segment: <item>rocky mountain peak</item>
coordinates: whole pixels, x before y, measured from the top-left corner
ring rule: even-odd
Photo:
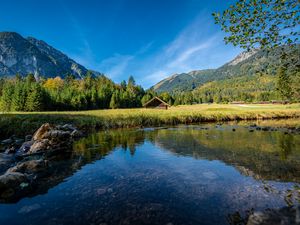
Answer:
[[[83,78],[87,72],[87,69],[83,66],[79,64],[60,51],[49,45],[45,42],[32,37],[24,38],[19,34],[15,32],[0,32],[0,76],[13,76],[17,74],[24,75],[24,76],[32,72],[36,77],[40,76],[51,77],[59,76],[63,77],[69,74],[73,74],[76,78]]]
[[[246,51],[245,51],[241,53],[237,56],[230,62],[229,61],[228,65],[233,66],[238,64],[239,63],[244,61],[245,60],[246,60],[252,56],[259,51],[257,50],[259,49],[252,49],[254,50]]]

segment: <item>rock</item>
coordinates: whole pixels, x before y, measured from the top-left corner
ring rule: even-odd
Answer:
[[[27,183],[28,182],[27,178],[24,174],[17,172],[8,172],[1,176],[0,177],[0,198],[2,199],[6,199],[11,198],[18,194],[18,190],[19,191],[23,189],[20,185],[23,183]]]
[[[5,154],[1,154],[0,152],[0,174],[4,173],[10,166],[14,161],[14,159],[12,155]]]
[[[72,138],[82,137],[82,133],[76,129],[76,128],[69,124],[65,124],[64,126],[55,126],[57,127],[52,126],[48,123],[41,126],[35,133],[30,141],[24,142],[20,149],[18,153],[28,153],[25,155],[18,155],[21,157],[26,156],[32,154],[47,152],[51,153],[59,152],[56,150],[68,150],[71,146]],[[26,135],[26,140],[30,139],[30,136]]]
[[[32,154],[42,152],[46,150],[47,150],[47,149],[49,145],[49,140],[47,139],[40,139],[42,140],[38,140],[33,143],[28,152],[30,154]]]
[[[2,141],[1,142],[2,145],[9,145],[13,143],[14,141],[10,138],[8,139],[6,139]]]
[[[232,131],[236,131],[235,127],[234,129],[233,127]]]
[[[57,139],[64,140],[70,138],[70,132],[58,130],[51,130],[47,132],[43,135],[44,140],[45,139]]]
[[[31,141],[33,137],[32,135],[26,135],[25,138],[25,142]]]
[[[33,145],[34,141],[26,141],[26,143],[25,141],[19,149],[20,152],[23,153],[27,153],[31,147]]]
[[[270,129],[270,127],[262,127],[261,130],[264,131],[269,131]]]
[[[16,152],[16,148],[13,146],[5,150],[5,153],[8,154],[14,154]]]
[[[40,159],[41,160],[32,160],[20,163],[13,167],[8,170],[8,172],[17,172],[29,174],[45,172],[46,169],[47,171],[48,166],[48,162],[49,161]]]
[[[83,133],[77,130],[73,130],[71,134],[71,137],[76,138],[82,137],[83,135]]]
[[[14,143],[19,146],[22,145],[23,141],[24,143],[24,139],[18,139],[20,138],[16,139],[15,138]]]
[[[257,125],[256,130],[261,130],[262,128],[258,126]]]
[[[45,134],[52,128],[49,123],[45,123],[47,124],[44,124],[37,130],[33,136],[33,138],[32,138],[34,141],[44,139]]]
[[[77,129],[71,124],[66,124],[62,126],[63,131],[64,130],[71,131],[73,131]]]
[[[254,130],[252,129],[250,129],[249,132],[254,132]]]
[[[266,210],[262,212],[256,212],[251,215],[250,216],[248,220],[247,225],[267,225],[271,224],[274,225],[299,225],[300,223],[300,206],[294,207],[286,207],[279,209],[272,209]]]

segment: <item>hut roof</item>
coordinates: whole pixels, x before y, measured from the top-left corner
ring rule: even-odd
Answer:
[[[148,105],[152,102],[156,100],[157,100],[166,105],[169,107],[170,107],[170,105],[158,97],[153,97],[152,99],[147,102],[143,104],[143,108],[144,107]]]

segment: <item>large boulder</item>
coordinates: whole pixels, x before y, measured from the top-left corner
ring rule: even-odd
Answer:
[[[53,128],[52,127],[49,123],[46,123],[42,125],[34,134],[32,139],[35,141],[39,140],[44,139],[44,137],[48,131],[49,131]]]
[[[66,131],[58,130],[55,129],[51,130],[45,133],[43,136],[44,139],[50,139],[65,140],[69,138],[70,138],[70,132]]]
[[[18,157],[22,158],[32,154],[39,154],[48,153],[52,154],[58,152],[64,152],[69,149],[71,149],[71,145],[74,138],[78,138],[84,135],[70,124],[66,124],[62,126],[61,125],[55,126],[50,125],[49,123],[45,123],[35,132],[30,141],[24,142],[17,152]],[[30,139],[29,135],[26,140]]]
[[[8,172],[16,172],[29,174],[33,174],[42,173],[46,172],[46,171],[48,167],[48,161],[46,160],[41,159],[37,160],[32,160],[24,162],[19,163],[15,166],[9,169]]]
[[[39,139],[41,140],[36,140],[31,146],[28,152],[28,154],[33,154],[43,152],[47,150],[49,146],[49,140],[47,139]]]
[[[1,176],[0,177],[0,201],[4,201],[8,199],[11,199],[19,195],[20,193],[21,192],[28,187],[28,180],[26,176],[26,175],[23,174],[18,172],[8,172]]]

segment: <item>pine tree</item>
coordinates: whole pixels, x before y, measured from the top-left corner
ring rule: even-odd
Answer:
[[[13,97],[14,89],[10,82],[5,82],[3,87],[2,94],[0,101],[0,107],[1,111],[7,111],[5,112],[11,111],[12,95]]]
[[[32,75],[31,73],[27,75],[26,78],[26,82],[28,83],[32,83],[36,82],[36,80],[33,74]]]
[[[116,109],[117,107],[117,100],[116,93],[113,93],[112,98],[111,96],[111,100],[109,106],[111,109]]]
[[[39,111],[43,110],[43,95],[41,87],[37,84],[33,84],[32,86],[31,84],[30,90],[27,96],[26,101],[25,107],[25,111]]]
[[[128,80],[128,86],[135,86],[135,80],[133,76],[131,75]]]
[[[152,99],[152,95],[149,93],[148,93],[144,95],[141,100],[142,105],[146,103],[147,102]]]
[[[280,96],[283,100],[290,100],[291,96],[292,96],[292,91],[290,83],[290,78],[287,74],[285,68],[281,67],[280,67],[277,72],[277,90]]]
[[[21,82],[17,82],[15,86],[13,95],[12,96],[11,110],[14,111],[24,111],[25,107],[26,97],[26,93],[27,95],[24,84],[20,81]]]

